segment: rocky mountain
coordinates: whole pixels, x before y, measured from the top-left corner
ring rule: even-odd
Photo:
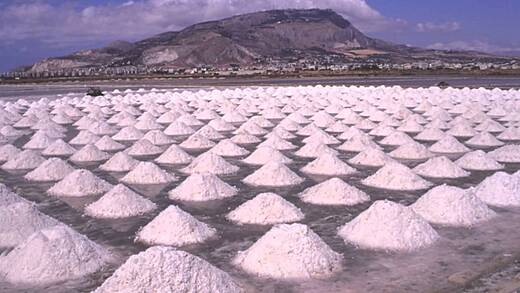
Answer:
[[[99,49],[86,50],[62,57],[45,59],[33,65],[29,70],[35,72],[83,67],[139,65],[174,68],[188,68],[206,65],[217,67],[226,67],[231,64],[248,65],[295,61],[303,59],[346,61],[371,58],[376,58],[394,62],[409,62],[419,60],[454,60],[495,59],[499,57],[476,52],[462,52],[429,50],[394,44],[366,36],[340,15],[331,10],[316,9],[302,10],[289,10],[265,11],[235,16],[221,20],[196,24],[177,32],[167,32],[133,43],[118,41]]]

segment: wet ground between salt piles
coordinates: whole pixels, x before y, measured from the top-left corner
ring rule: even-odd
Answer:
[[[188,203],[168,200],[167,192],[184,180],[188,176],[179,172],[180,166],[161,166],[179,176],[179,181],[165,186],[129,186],[139,193],[148,197],[160,206],[156,212],[139,217],[121,220],[108,220],[94,219],[82,214],[85,205],[96,200],[100,196],[76,199],[50,197],[45,192],[53,183],[37,183],[25,181],[19,172],[14,174],[0,170],[0,180],[22,196],[37,203],[40,210],[69,225],[92,240],[109,248],[118,256],[118,262],[103,271],[80,280],[38,288],[0,283],[0,292],[88,292],[98,287],[122,263],[130,256],[146,249],[145,245],[134,242],[135,233],[170,204],[176,204],[199,219],[218,229],[220,238],[205,243],[181,248],[201,257],[232,275],[246,286],[249,291],[256,292],[378,292],[451,292],[464,290],[482,273],[488,273],[499,266],[520,256],[520,234],[516,232],[520,227],[520,210],[495,209],[499,215],[496,219],[471,229],[435,227],[442,238],[435,246],[412,253],[393,253],[362,250],[346,244],[336,234],[337,229],[367,208],[374,200],[389,199],[409,206],[426,191],[409,192],[387,191],[363,186],[360,181],[374,173],[378,169],[356,166],[359,172],[342,179],[368,193],[372,197],[372,202],[352,207],[339,207],[310,205],[299,200],[297,196],[303,190],[331,177],[313,176],[296,172],[307,179],[303,184],[290,188],[275,188],[253,187],[243,184],[241,180],[259,168],[243,164],[239,158],[226,158],[229,162],[240,166],[240,173],[220,177],[240,190],[238,195],[225,200],[206,203]],[[271,227],[248,225],[237,225],[226,220],[225,215],[239,205],[260,193],[269,191],[276,192],[303,210],[306,218],[301,222],[308,225],[334,250],[344,255],[344,270],[330,278],[321,280],[285,282],[261,279],[248,275],[231,265],[231,261],[238,251],[247,249]],[[473,172],[470,177],[457,180],[429,180],[437,184],[445,183],[466,188],[477,184],[492,172]],[[88,164],[80,167],[92,170],[96,175],[116,185],[122,174],[111,174],[97,169],[99,164]],[[283,152],[296,161],[288,166],[297,171],[312,159],[297,158],[289,152]],[[356,154],[342,152],[339,157],[345,161]],[[18,146],[23,145],[29,137],[23,137],[14,142]],[[511,173],[519,169],[518,165],[508,165],[507,171]],[[67,134],[67,141],[78,133],[71,128]],[[299,146],[303,145],[300,137],[290,141]],[[419,162],[407,161],[407,166],[416,166]],[[156,157],[144,157],[140,160],[151,160]],[[245,147],[252,151],[255,146]],[[201,151],[191,153],[196,155]]]

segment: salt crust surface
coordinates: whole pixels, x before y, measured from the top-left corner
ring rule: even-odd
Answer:
[[[64,161],[58,158],[49,158],[35,169],[24,176],[27,180],[34,181],[58,181],[62,179],[67,175],[74,171],[74,168]]]
[[[308,188],[303,191],[300,195],[300,199],[305,202],[318,205],[344,205],[351,206],[370,201],[370,197],[362,191],[338,178],[332,178],[328,180]]]
[[[221,157],[209,151],[200,155],[196,158],[186,167],[180,171],[188,174],[197,173],[212,173],[217,175],[221,175],[230,174],[238,172],[239,167],[231,164]]]
[[[47,192],[51,195],[61,197],[79,197],[97,195],[102,194],[108,191],[112,188],[112,185],[94,175],[91,171],[83,169],[78,169],[69,174],[50,188]]]
[[[208,293],[220,292],[231,293],[235,293],[244,292],[240,286],[225,272],[219,269],[202,259],[186,252],[178,250],[172,247],[162,246],[154,246],[136,255],[132,256],[120,267],[98,288],[93,293],[132,292],[162,292],[183,293],[187,292]]]
[[[36,168],[46,160],[35,151],[31,150],[24,150],[19,153],[2,165],[2,169],[9,170],[31,170]]]
[[[343,238],[346,243],[350,243],[365,249],[385,250],[394,251],[413,251],[425,247],[430,246],[440,238],[436,231],[420,216],[414,212],[411,208],[386,200],[377,200],[370,207],[361,213],[355,218],[340,228],[338,234]]]
[[[16,247],[5,256],[0,256],[0,276],[3,276],[8,282],[15,283],[47,284],[79,278],[96,272],[112,261],[112,256],[107,250],[93,242],[86,237],[63,225],[58,225],[34,233]]]
[[[432,184],[418,176],[410,169],[408,167],[396,162],[390,162],[381,168],[374,174],[361,181],[363,184],[369,186],[383,189],[398,190],[418,190],[425,189],[431,186]]]
[[[165,184],[179,180],[175,176],[162,169],[158,166],[151,162],[141,162],[124,176],[120,181],[130,184]]]
[[[42,151],[42,155],[47,156],[69,156],[75,153],[77,150],[61,139],[58,139],[55,141],[45,149]]]
[[[474,194],[472,190],[466,190],[452,186],[442,185],[433,188],[418,199],[415,203],[410,206],[414,211],[430,223],[440,225],[464,227],[469,227],[488,220],[496,216],[496,213],[492,210]]]
[[[487,204],[493,206],[501,207],[520,206],[520,177],[510,175],[504,172],[497,172],[483,180],[480,184],[473,188],[474,191],[477,197]]]
[[[139,231],[137,232],[136,241],[142,242],[148,245],[163,245],[180,246],[201,243],[213,238],[217,238],[217,230],[198,220],[193,216],[174,205],[170,205]]]
[[[95,162],[104,161],[110,158],[110,154],[109,154],[98,149],[95,145],[91,144],[87,144],[82,148],[71,156],[70,155],[70,160],[73,162]]]
[[[334,251],[316,234],[308,227],[302,224],[281,224],[275,226],[254,243],[251,247],[244,251],[239,252],[232,262],[247,272],[262,277],[281,279],[296,279],[325,278],[341,270],[342,255]]]
[[[264,165],[253,173],[243,179],[243,182],[249,185],[256,186],[282,187],[296,185],[301,183],[305,180],[300,177],[290,169],[286,166],[278,162],[271,162]]]
[[[284,155],[279,151],[271,147],[263,146],[265,147],[259,147],[254,150],[249,156],[242,160],[244,163],[252,165],[263,165],[273,161],[278,162],[285,164],[289,164],[293,162],[293,160],[289,158]]]
[[[162,164],[170,164],[174,165],[179,164],[179,165],[184,164],[189,164],[193,159],[194,158],[183,150],[183,149],[176,145],[172,145],[169,147],[163,152],[160,156],[155,159],[155,162]]]
[[[434,178],[459,178],[469,176],[470,172],[465,171],[445,156],[440,156],[432,158],[425,162],[415,167],[413,171],[422,176]]]
[[[22,242],[33,233],[49,227],[62,224],[60,222],[38,211],[35,205],[24,201],[20,201],[5,205],[0,205],[0,247],[14,247]]]
[[[464,169],[468,170],[472,170],[491,171],[500,170],[504,168],[504,166],[496,161],[492,157],[481,150],[477,150],[466,154],[460,158],[455,162],[456,164]]]
[[[303,212],[297,207],[277,194],[273,193],[260,193],[252,199],[242,204],[232,211],[225,217],[232,221],[241,224],[271,225],[275,224],[295,222],[302,220],[304,216]]]
[[[350,175],[356,173],[356,169],[351,167],[334,155],[329,153],[325,153],[306,165],[302,168],[300,170],[305,173],[321,175],[332,176],[341,176]]]
[[[209,173],[194,173],[188,177],[174,189],[169,192],[169,198],[173,200],[190,201],[196,201],[200,202],[223,199],[237,195],[237,189],[222,181],[217,175]]]
[[[131,170],[137,166],[139,162],[123,152],[119,152],[114,154],[110,159],[103,164],[99,166],[99,169],[110,172],[127,172]]]
[[[123,218],[141,215],[152,211],[157,208],[156,204],[149,200],[141,196],[122,184],[118,184],[105,194],[98,200],[92,203],[85,208],[85,214],[97,218]]]

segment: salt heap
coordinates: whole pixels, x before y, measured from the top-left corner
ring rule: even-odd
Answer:
[[[230,174],[238,172],[239,167],[231,164],[221,157],[211,152],[205,152],[192,161],[189,165],[180,171],[189,174],[198,173],[202,173],[206,172],[218,175],[223,175]]]
[[[251,135],[247,133],[241,133],[234,135],[231,139],[232,141],[238,145],[248,145],[255,144],[261,142],[261,138],[260,140],[258,137]]]
[[[508,145],[501,147],[490,152],[488,154],[490,157],[501,163],[520,163],[520,145]]]
[[[518,176],[510,175],[504,172],[496,172],[496,173],[486,178],[478,185],[474,189],[475,195],[486,204],[499,207],[520,206],[520,177]]]
[[[220,141],[217,145],[212,148],[211,151],[212,152],[223,157],[234,157],[245,156],[249,154],[249,151],[241,147],[240,147],[234,143],[229,139],[225,139]]]
[[[285,164],[289,164],[293,162],[293,160],[289,158],[284,155],[279,151],[273,148],[265,146],[266,147],[259,147],[249,155],[249,156],[242,160],[244,163],[252,165],[263,165],[273,161],[278,162]]]
[[[355,169],[349,166],[337,157],[335,154],[325,153],[317,158],[300,169],[300,171],[311,174],[330,176],[343,176],[350,175],[356,173]]]
[[[133,169],[137,166],[139,162],[123,152],[119,152],[114,154],[110,159],[103,164],[99,166],[99,169],[110,172],[127,172]]]
[[[28,149],[39,150],[47,148],[50,144],[51,145],[55,140],[56,139],[49,136],[44,132],[36,132],[31,138],[23,147],[24,149]]]
[[[237,194],[237,189],[229,185],[214,174],[208,173],[193,173],[174,189],[169,192],[169,198],[173,200],[190,201],[197,201],[201,202],[222,199],[231,197]]]
[[[0,257],[0,276],[4,276],[5,280],[11,283],[29,283],[41,285],[60,282],[80,278],[95,273],[112,261],[112,256],[107,250],[90,240],[86,237],[63,225],[59,225],[42,230],[33,234],[7,254]]]
[[[58,158],[49,158],[35,169],[24,176],[27,180],[32,181],[58,181],[62,179],[74,170],[74,168],[64,161]]]
[[[433,156],[431,152],[423,145],[414,141],[413,142],[407,143],[401,145],[396,149],[389,153],[391,157],[396,159],[415,160],[425,160]]]
[[[406,166],[396,162],[389,162],[374,174],[361,181],[364,185],[383,189],[396,190],[418,190],[425,189],[431,186],[432,184],[415,174],[411,169]]]
[[[281,163],[277,162],[269,162],[253,173],[242,180],[245,183],[249,185],[256,186],[280,187],[297,185],[305,181],[290,169],[286,166]]]
[[[386,163],[395,161],[387,155],[381,150],[376,148],[369,148],[358,154],[349,160],[349,164],[358,165],[372,167],[383,167]]]
[[[443,185],[435,187],[419,198],[415,203],[410,206],[413,210],[427,221],[433,224],[462,227],[469,227],[488,220],[496,216],[496,214],[470,190],[466,190],[456,187]]]
[[[337,151],[324,144],[320,142],[310,142],[301,147],[299,150],[294,153],[297,156],[305,158],[316,158],[323,154],[327,154],[338,155]]]
[[[435,153],[446,154],[452,154],[465,153],[471,150],[469,149],[452,136],[448,134],[446,134],[446,135],[434,144],[428,148],[430,151]]]
[[[225,217],[232,221],[241,224],[271,225],[276,224],[287,223],[299,221],[303,219],[304,215],[301,210],[291,203],[275,193],[260,193],[252,199],[242,204],[232,211]]]
[[[160,130],[151,130],[144,135],[143,139],[145,139],[149,141],[153,144],[157,146],[161,146],[168,145],[172,144],[175,141],[169,137]]]
[[[39,231],[46,228],[61,224],[60,222],[38,211],[35,205],[24,201],[20,201],[5,205],[0,205],[0,248],[13,247],[23,242],[28,237],[35,232]]]
[[[137,157],[144,156],[152,156],[157,155],[162,153],[164,151],[159,147],[154,145],[149,141],[146,139],[141,139],[137,141],[125,151],[131,156]]]
[[[143,132],[132,126],[128,126],[123,128],[119,131],[119,132],[115,134],[112,138],[117,141],[136,141],[140,139],[144,136]]]
[[[477,150],[466,154],[460,158],[455,162],[456,164],[464,169],[468,170],[489,171],[493,171],[500,170],[505,167],[499,163],[490,156],[481,150]]]
[[[164,131],[165,134],[171,136],[179,136],[190,135],[196,132],[195,131],[195,130],[189,126],[179,121],[175,121],[170,124]]]
[[[198,220],[193,216],[174,205],[170,205],[139,231],[136,236],[136,241],[144,243],[148,245],[163,245],[180,246],[201,243],[217,237],[217,230]]]
[[[21,150],[14,146],[10,144],[5,144],[7,145],[0,146],[0,162],[5,162],[9,160],[11,158],[15,156],[19,153],[21,152]]]
[[[95,145],[91,144],[87,144],[82,148],[70,157],[70,161],[77,163],[86,162],[99,162],[104,161],[110,158],[109,154],[98,149]]]
[[[187,150],[206,150],[211,148],[216,145],[215,144],[214,142],[207,138],[197,133],[195,133],[189,137],[180,144],[179,146]]]
[[[459,178],[469,176],[470,172],[465,171],[458,166],[445,156],[439,156],[431,159],[426,162],[419,165],[414,168],[413,171],[422,176],[433,178]]]
[[[468,146],[476,147],[480,147],[484,148],[489,147],[496,147],[504,145],[505,144],[494,137],[496,136],[494,136],[488,132],[481,132],[474,136],[470,139],[465,142]]]
[[[98,141],[101,138],[89,131],[83,131],[79,132],[79,134],[69,141],[69,144],[74,145],[82,145],[93,144]]]
[[[411,208],[386,200],[378,200],[372,204],[369,208],[361,213],[355,218],[341,227],[338,231],[339,236],[343,238],[345,242],[353,244],[362,248],[371,249],[397,251],[412,251],[431,245],[440,238],[436,231],[420,216],[414,212]]]
[[[20,152],[3,164],[1,168],[5,170],[31,170],[36,168],[46,160],[35,151],[31,150],[25,150]]]
[[[320,205],[344,205],[351,206],[366,202],[370,200],[370,197],[362,191],[346,183],[342,180],[338,178],[333,178],[304,190],[300,195],[301,200],[308,203]]]
[[[301,224],[281,224],[275,226],[264,235],[248,249],[239,253],[234,259],[233,263],[249,273],[263,277],[285,279],[298,279],[321,278],[329,276],[341,269],[342,256],[331,249],[321,238],[305,225]]]
[[[106,135],[99,140],[94,144],[98,149],[102,151],[113,152],[124,150],[126,146],[122,144],[117,142],[110,137]]]
[[[159,246],[154,246],[136,255],[132,256],[120,267],[98,288],[93,293],[132,292],[160,292],[183,293],[187,292],[208,293],[220,292],[233,293],[239,293],[243,292],[239,285],[225,272],[219,269],[202,259],[186,252],[177,250],[173,247]]]
[[[266,146],[274,148],[281,151],[288,150],[293,150],[297,148],[294,144],[281,138],[277,135],[274,134],[257,146],[260,147]]]
[[[151,184],[166,184],[179,180],[174,175],[170,174],[151,162],[140,162],[139,164],[123,177],[120,181],[129,184],[144,184],[142,185]]]
[[[41,152],[43,156],[59,156],[66,157],[70,156],[76,152],[77,150],[61,139],[57,139],[50,145]]]
[[[163,164],[178,165],[190,163],[193,159],[193,157],[187,153],[177,145],[172,145],[158,157],[155,160],[156,163]]]
[[[30,204],[32,204],[31,203],[10,190],[10,189],[5,186],[4,184],[0,183],[0,206],[3,206],[8,205],[13,203],[24,202]]]
[[[85,214],[97,218],[123,218],[136,216],[145,214],[154,210],[157,208],[156,204],[141,196],[122,184],[119,184],[106,193],[98,200],[92,203],[85,208]]]
[[[64,178],[53,186],[47,191],[50,195],[66,197],[77,197],[90,196],[102,194],[108,191],[112,188],[112,185],[96,176],[90,171],[82,169],[78,169],[69,174]]]

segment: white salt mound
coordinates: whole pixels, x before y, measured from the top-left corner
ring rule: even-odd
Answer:
[[[170,174],[153,163],[151,162],[141,162],[133,169],[120,180],[125,183],[132,184],[166,184],[179,180],[172,174]]]
[[[0,247],[14,247],[22,242],[33,233],[49,227],[62,224],[60,222],[38,211],[35,205],[29,203],[24,201],[20,201],[5,205],[0,205]]]
[[[414,160],[425,160],[433,156],[431,152],[427,148],[421,144],[414,141],[413,142],[407,143],[401,145],[396,149],[388,154],[393,158],[399,159]]]
[[[413,210],[427,221],[433,224],[452,226],[469,227],[488,220],[496,216],[496,214],[470,190],[466,190],[452,186],[442,185],[433,188],[418,199],[415,203],[410,206]]]
[[[451,154],[464,153],[470,151],[470,149],[465,146],[452,136],[447,134],[433,145],[429,147],[429,151],[436,153]]]
[[[242,204],[232,211],[225,217],[232,221],[241,224],[269,225],[285,223],[296,222],[301,220],[305,217],[301,210],[291,203],[275,193],[260,193],[252,199]]]
[[[364,185],[383,189],[396,190],[418,190],[425,189],[431,186],[432,184],[417,175],[409,168],[397,162],[390,162],[384,166],[371,176],[361,181]]]
[[[125,151],[131,156],[151,156],[160,154],[163,152],[162,148],[156,146],[146,139],[141,139],[137,141]]]
[[[301,224],[281,224],[275,226],[264,235],[248,249],[239,253],[233,260],[233,263],[249,273],[263,277],[281,279],[298,279],[321,278],[329,276],[341,269],[342,256],[331,249],[321,238],[305,225]]]
[[[296,185],[301,183],[305,180],[300,177],[290,169],[286,166],[278,162],[270,162],[254,172],[250,175],[243,179],[243,182],[249,185],[256,186],[281,187]]]
[[[24,202],[30,204],[32,203],[28,201],[21,197],[15,193],[14,193],[8,188],[4,184],[0,183],[0,207],[2,206],[9,205],[13,203]]]
[[[0,257],[0,276],[3,276],[8,282],[13,283],[47,284],[80,278],[96,272],[113,260],[112,256],[107,250],[82,235],[63,225],[59,225],[36,232],[29,237],[23,242],[17,246],[5,256]]]
[[[193,173],[174,189],[169,192],[169,198],[173,200],[190,201],[195,201],[200,202],[223,199],[237,195],[237,189],[229,185],[220,179],[217,175],[210,173]]]
[[[245,163],[251,165],[263,165],[273,161],[278,162],[285,164],[289,164],[293,162],[293,160],[289,158],[284,155],[279,151],[271,147],[263,146],[265,147],[259,147],[249,155],[249,156],[242,160]]]
[[[303,172],[311,174],[330,176],[343,176],[350,175],[356,173],[356,169],[352,168],[334,155],[326,153],[321,155],[316,159],[306,165],[300,169]]]
[[[172,145],[158,157],[154,161],[160,164],[169,164],[174,165],[189,164],[193,159],[193,157],[187,153],[177,145]]]
[[[9,160],[11,158],[15,156],[19,153],[21,152],[21,150],[14,146],[10,144],[5,144],[7,145],[0,146],[0,162],[5,162]]]
[[[332,178],[328,180],[304,190],[300,195],[301,200],[308,203],[320,205],[344,205],[351,206],[370,201],[370,197],[362,191],[350,185],[338,178]]]
[[[477,150],[466,154],[454,162],[462,168],[468,170],[492,171],[501,170],[505,167],[492,158],[492,157],[481,150]]]
[[[17,154],[2,165],[2,169],[7,170],[31,170],[36,168],[46,160],[35,151],[31,150],[25,150]]]
[[[77,150],[61,139],[58,139],[41,152],[43,156],[62,156],[66,157],[71,155],[75,153]]]
[[[508,174],[504,172],[496,172],[496,173],[486,178],[478,185],[474,189],[475,195],[481,200],[487,204],[493,206],[501,207],[520,206],[520,177]]]
[[[368,148],[355,156],[349,160],[349,164],[358,165],[372,167],[380,167],[384,166],[387,162],[393,162],[394,160],[387,155],[381,150],[376,148]]]
[[[91,171],[83,169],[78,169],[69,174],[50,188],[47,192],[51,195],[61,197],[77,197],[90,196],[102,194],[108,191],[112,188],[112,185],[94,175]]]
[[[99,140],[94,144],[99,150],[103,151],[112,152],[124,150],[126,146],[122,144],[117,142],[110,137],[105,135]]]
[[[202,259],[186,252],[177,250],[173,247],[159,246],[154,246],[136,255],[132,256],[120,267],[98,288],[93,293],[132,292],[160,292],[183,293],[187,292],[208,293],[220,292],[233,293],[243,292],[240,286],[225,272],[219,269]]]
[[[221,157],[220,156],[209,151],[204,153],[200,155],[196,158],[186,167],[180,171],[188,174],[199,173],[210,173],[218,175],[223,175],[230,174],[238,172],[239,167],[231,164]]]
[[[213,238],[217,238],[217,230],[198,220],[188,213],[173,205],[170,206],[157,215],[153,220],[142,228],[136,235],[136,241],[142,242],[148,245],[161,245],[182,246],[190,244],[194,244],[201,243]]]
[[[114,154],[110,159],[103,164],[99,166],[99,169],[110,172],[127,172],[135,168],[139,163],[139,162],[123,152],[119,152]]]
[[[49,158],[39,166],[35,169],[24,176],[27,180],[32,181],[58,181],[62,179],[73,171],[74,171],[74,168],[64,161],[58,158]]]
[[[84,162],[97,162],[104,161],[110,158],[110,154],[109,154],[98,149],[95,145],[91,144],[87,144],[82,148],[70,157],[70,161],[79,163]]]
[[[224,157],[234,157],[245,156],[249,154],[249,151],[239,146],[234,143],[229,139],[225,139],[223,140],[222,140],[215,146],[211,149],[211,152]]]
[[[85,208],[85,214],[97,218],[123,218],[136,216],[148,213],[156,209],[157,207],[155,203],[141,196],[122,184],[119,184],[106,193],[98,200],[92,203]]]
[[[502,147],[501,147],[494,150],[488,153],[489,156],[497,161],[501,163],[520,163],[520,145],[507,145]]]
[[[426,162],[419,165],[414,168],[413,171],[422,176],[434,178],[459,178],[469,176],[470,172],[465,171],[445,156],[439,156],[431,159]]]
[[[412,251],[431,245],[440,238],[436,231],[420,216],[414,212],[411,208],[385,200],[380,200],[375,202],[366,210],[361,213],[351,221],[347,223],[339,229],[338,234],[343,238],[345,242],[353,244],[362,248],[379,250],[402,251]]]

